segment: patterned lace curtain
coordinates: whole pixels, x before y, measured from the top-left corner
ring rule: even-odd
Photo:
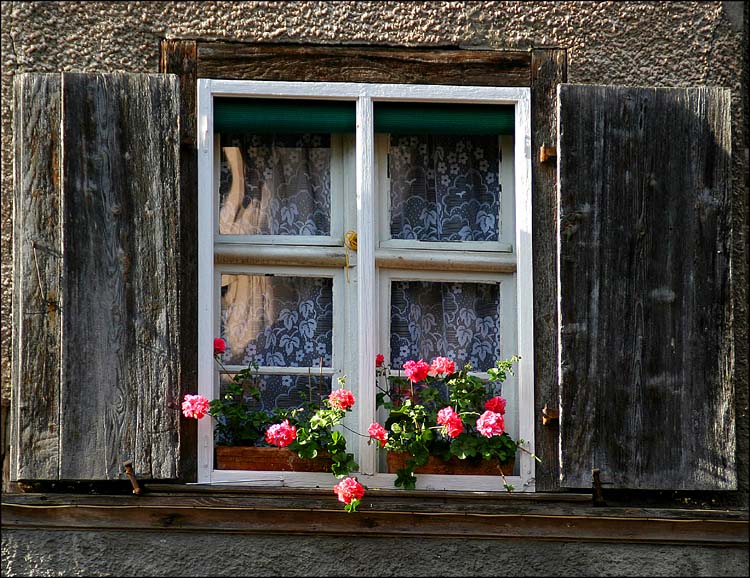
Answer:
[[[393,239],[428,241],[497,241],[499,237],[499,208],[501,187],[499,179],[500,151],[497,135],[456,136],[448,135],[390,135],[390,167],[391,235]]]
[[[486,283],[458,283],[415,281],[393,281],[391,295],[391,366],[399,370],[405,361],[423,359],[429,363],[435,356],[445,356],[454,360],[460,369],[468,362],[475,371],[484,371],[493,366],[500,354],[500,298],[499,285]]]
[[[292,135],[222,135],[223,144],[219,193],[220,202],[219,217],[219,234],[271,235],[303,235],[324,236],[330,234],[331,175],[330,170],[331,158],[330,135],[316,134]]]

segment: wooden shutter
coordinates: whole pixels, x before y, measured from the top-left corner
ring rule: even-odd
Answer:
[[[630,88],[563,84],[558,88],[559,268],[560,281],[561,485],[565,487],[591,487],[591,468],[600,468],[602,481],[612,488],[712,490],[736,489],[734,399],[732,373],[729,297],[730,149],[730,91],[717,88]]]
[[[17,479],[112,479],[120,477],[124,460],[132,460],[136,473],[145,478],[174,478],[178,476],[179,436],[179,347],[177,285],[179,246],[179,86],[173,75],[107,74],[63,74],[19,74],[14,83],[15,112],[14,273],[13,455],[11,477]]]

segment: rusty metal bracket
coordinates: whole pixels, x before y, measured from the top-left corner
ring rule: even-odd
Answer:
[[[594,468],[592,471],[592,502],[594,507],[605,507],[607,504],[603,497],[600,476],[600,469]]]
[[[131,483],[133,487],[133,494],[137,495],[141,495],[142,491],[135,476],[132,465],[132,461],[127,461],[123,464],[125,472]]]
[[[547,426],[554,422],[559,422],[559,410],[557,409],[548,408],[546,403],[542,410],[542,425]]]
[[[549,161],[557,156],[557,152],[556,147],[549,147],[544,144],[540,146],[539,157],[540,163],[545,163]]]

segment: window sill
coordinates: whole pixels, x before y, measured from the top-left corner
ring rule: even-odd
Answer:
[[[356,514],[347,514],[330,491],[277,488],[251,488],[146,484],[143,495],[3,494],[2,523],[4,529],[28,528],[137,531],[164,530],[183,532],[345,535],[442,537],[450,527],[451,534],[469,538],[635,543],[694,544],[735,547],[748,545],[748,511],[591,507],[591,496],[583,494],[519,494],[501,495],[476,492],[406,492],[391,490],[374,490],[368,493]]]

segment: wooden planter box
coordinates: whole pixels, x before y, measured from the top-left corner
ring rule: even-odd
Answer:
[[[418,467],[413,471],[417,474],[440,474],[463,475],[501,475],[501,467],[503,475],[508,476],[513,474],[515,459],[512,459],[501,466],[494,460],[482,460],[478,462],[474,462],[467,459],[463,460],[454,457],[446,461],[437,456],[430,455],[427,465]],[[388,452],[387,457],[388,469],[389,473],[395,473],[397,469],[405,467],[406,460],[410,458],[411,454]]]
[[[216,446],[215,451],[215,468],[221,470],[289,471],[320,472],[330,472],[332,461],[328,455],[321,453],[316,459],[301,459],[296,453],[286,448],[243,446]]]

